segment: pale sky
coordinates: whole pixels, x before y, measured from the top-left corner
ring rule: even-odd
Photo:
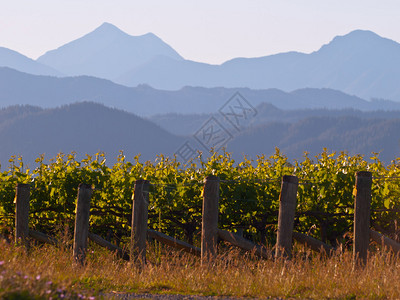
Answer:
[[[34,59],[48,51],[80,37],[93,30],[104,22],[109,22],[131,35],[140,35],[151,32],[157,35],[187,59],[210,63],[220,63],[235,57],[255,57],[290,51],[311,52],[319,49],[321,45],[328,43],[335,35],[343,35],[355,29],[371,30],[382,36],[400,42],[400,0],[254,0],[145,0],[141,1],[131,0],[0,0],[0,46],[12,49]]]

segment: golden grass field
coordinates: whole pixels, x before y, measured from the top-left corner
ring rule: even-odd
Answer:
[[[235,249],[224,248],[218,258],[211,263],[201,263],[200,258],[169,249],[157,247],[153,245],[149,246],[147,263],[144,267],[118,259],[114,254],[90,244],[85,266],[74,265],[71,248],[67,245],[59,247],[49,246],[32,246],[28,252],[25,248],[0,241],[0,298],[5,299],[55,299],[59,298],[78,299],[100,299],[103,295],[114,291],[128,293],[154,293],[262,298],[275,297],[302,299],[400,299],[400,259],[385,251],[378,251],[370,256],[365,267],[354,267],[351,251],[344,251],[329,258],[316,255],[297,245],[294,257],[289,261],[260,259]]]

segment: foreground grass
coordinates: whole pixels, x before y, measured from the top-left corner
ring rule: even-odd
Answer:
[[[211,295],[264,298],[271,297],[321,299],[400,299],[400,260],[387,253],[373,254],[365,268],[354,268],[350,252],[327,258],[314,257],[308,252],[301,252],[291,261],[262,260],[235,251],[227,251],[211,264],[201,264],[199,258],[173,251],[164,251],[156,256],[157,251],[149,251],[147,265],[142,269],[134,264],[117,259],[113,254],[92,246],[89,251],[86,265],[82,267],[74,265],[69,248],[58,248],[50,246],[32,247],[28,254],[23,248],[12,246],[0,240],[0,298],[7,299],[76,298],[101,298],[102,294],[113,291],[124,292]]]

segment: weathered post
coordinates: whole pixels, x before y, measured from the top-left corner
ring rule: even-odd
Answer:
[[[370,218],[371,196],[372,176],[371,172],[365,171],[356,172],[355,193],[354,216],[354,229],[353,254],[355,262],[365,264],[367,260],[369,243],[370,237]]]
[[[29,227],[29,211],[30,189],[30,184],[17,184],[16,187],[15,204],[16,202],[15,235],[15,242],[16,244],[20,243],[28,247]]]
[[[219,191],[220,181],[218,177],[212,175],[206,177],[204,186],[203,195],[202,220],[202,226],[201,249],[201,256],[202,260],[206,260],[211,259],[215,257],[217,253],[218,229],[219,196]]]
[[[296,200],[298,185],[298,178],[295,176],[284,175],[282,179],[280,198],[280,204],[278,221],[278,225],[277,240],[275,256],[276,258],[283,257],[291,258],[292,254],[292,239],[296,206]]]
[[[75,224],[74,235],[73,256],[76,262],[83,264],[85,260],[87,246],[88,236],[89,223],[90,209],[90,201],[93,191],[91,185],[81,183],[79,186],[78,191],[76,207],[76,215]]]
[[[147,230],[148,216],[149,194],[149,181],[145,180],[136,180],[134,188],[133,200],[132,215],[131,240],[131,257],[137,260],[143,264],[146,262],[146,242]]]

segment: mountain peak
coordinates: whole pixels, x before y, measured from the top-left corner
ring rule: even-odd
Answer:
[[[331,41],[334,42],[342,41],[347,41],[351,40],[353,42],[370,42],[384,39],[384,38],[373,32],[368,30],[364,30],[359,29],[352,31],[342,36],[337,36]]]
[[[87,34],[90,35],[103,35],[101,36],[108,35],[113,35],[111,36],[118,35],[128,35],[128,34],[121,30],[116,26],[110,23],[106,22],[103,23],[103,24],[98,27],[93,31]]]
[[[98,29],[103,28],[103,29],[105,28],[108,29],[106,28],[118,29],[119,31],[119,28],[112,24],[107,22],[103,22],[102,25],[99,26]]]
[[[343,36],[348,36],[369,37],[380,37],[380,36],[372,31],[368,30],[358,29],[356,29]]]
[[[154,39],[161,40],[156,35],[150,32],[139,36],[132,36],[123,31],[116,26],[110,23],[106,22],[105,22],[101,24],[101,25],[91,32],[86,35],[93,35],[93,34],[97,35],[99,34],[103,36],[115,36],[122,35],[127,37],[136,38],[141,38]]]
[[[110,23],[105,22],[93,31],[54,50],[49,51],[37,59],[38,61],[54,68],[68,75],[89,75],[112,80],[139,66],[144,64],[159,56],[166,56],[175,59],[183,59],[177,52],[155,35],[151,33],[139,36],[132,36]]]
[[[378,51],[384,49],[387,51],[395,50],[398,51],[399,44],[396,42],[387,38],[382,37],[372,31],[366,30],[357,29],[348,33],[344,35],[334,37],[332,41],[327,44],[323,45],[317,52],[329,52],[353,54],[361,52],[370,51],[368,52]]]

